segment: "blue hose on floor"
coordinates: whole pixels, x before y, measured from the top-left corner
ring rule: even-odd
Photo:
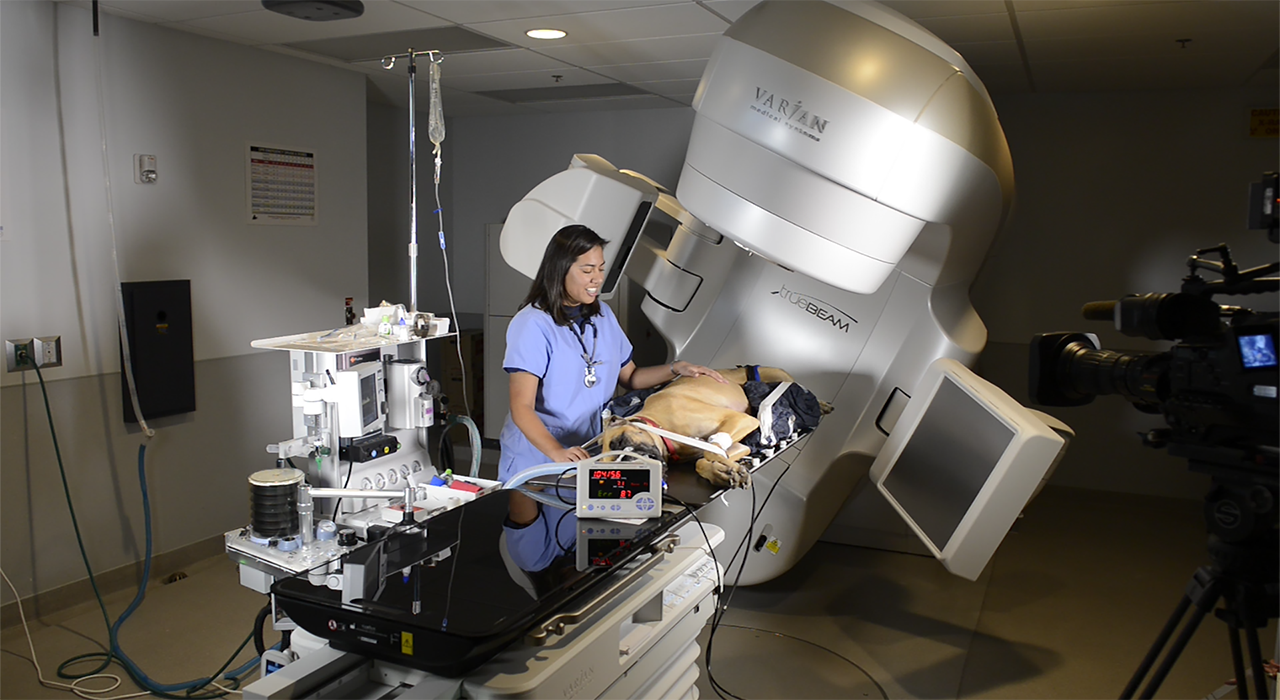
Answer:
[[[149,579],[153,545],[151,523],[151,515],[145,471],[145,444],[139,446],[138,459],[138,473],[141,491],[144,516],[145,545],[144,566],[142,580],[135,598],[112,626],[110,637],[112,653],[118,658],[132,677],[149,690],[164,692],[174,692],[207,686],[216,676],[175,684],[161,684],[154,681],[143,672],[125,653],[118,641],[118,634],[125,621],[138,608],[145,598],[146,589]],[[256,657],[239,668],[223,676],[226,680],[236,680],[257,665],[259,659]]]

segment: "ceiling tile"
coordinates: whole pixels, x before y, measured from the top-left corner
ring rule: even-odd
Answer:
[[[613,82],[610,78],[578,68],[543,70],[462,77],[451,77],[445,72],[442,77],[442,85],[452,89],[473,92],[549,87],[555,85],[583,85]]]
[[[258,11],[264,9],[258,0],[187,0],[183,2],[158,2],[154,0],[102,0],[99,5],[106,9],[120,9],[138,15],[146,16],[154,23],[173,22]]]
[[[701,79],[680,79],[678,80],[646,81],[632,83],[637,87],[652,93],[664,96],[692,96],[696,91]]]
[[[530,39],[524,32],[541,24],[528,20],[499,21],[469,24],[470,28],[509,43],[539,50],[550,47],[699,34],[722,33],[728,24],[704,8],[692,3],[677,4],[566,15],[557,18],[554,27],[566,31],[567,37],[550,41]]]
[[[530,106],[539,111],[556,113],[564,112],[631,110],[636,110],[670,108],[682,108],[682,105],[663,97],[648,95],[637,96],[602,98],[556,102],[543,102]]]
[[[127,19],[147,23],[156,23],[156,18],[148,15],[140,14],[124,8],[114,7],[102,5],[101,10],[104,14],[121,17]],[[66,5],[79,8],[88,12],[92,10],[92,4],[91,0],[56,0],[59,2]]]
[[[972,15],[1007,13],[1004,0],[882,0],[882,4],[914,20],[942,17],[956,17]]]
[[[687,2],[692,0],[395,0],[401,3],[460,24],[468,24],[481,22],[554,16],[578,13]]]
[[[1022,58],[1016,40],[987,42],[951,44],[952,46],[965,60],[971,66],[980,64],[984,65],[1022,63]]]
[[[1011,20],[1007,13],[932,18],[920,20],[917,22],[948,44],[1002,41],[1015,41]]]
[[[532,114],[537,112],[529,108],[476,95],[444,88],[441,92],[446,119],[458,117],[524,114]],[[394,80],[389,83],[384,79],[371,76],[366,84],[366,94],[369,101],[393,106],[408,111],[408,97],[402,86]],[[419,129],[425,129],[426,124],[425,120],[429,104],[419,95],[417,112]]]
[[[707,58],[698,60],[674,61],[634,64],[602,67],[592,69],[596,72],[621,81],[628,82],[692,79],[701,77],[708,62]]]
[[[999,63],[1001,64],[981,65],[972,66],[979,79],[991,94],[1025,93],[1030,91],[1030,87],[1024,67],[1019,63]]]
[[[1043,61],[1064,61],[1082,59],[1100,60],[1144,57],[1169,61],[1171,66],[1207,61],[1231,60],[1253,69],[1257,68],[1270,52],[1265,44],[1251,50],[1238,45],[1241,37],[1236,33],[1214,32],[1204,31],[1184,45],[1165,34],[1139,33],[1123,36],[1072,37],[1025,42],[1028,59],[1034,64]]]
[[[441,67],[442,79],[543,70],[568,70],[576,67],[522,48],[462,53],[445,55]],[[397,61],[391,70],[382,69],[380,61],[367,61],[354,64],[371,70],[375,69],[404,78],[407,77],[407,61]],[[420,67],[419,79],[423,78],[424,74]]]
[[[158,25],[165,28],[238,44],[257,46],[268,46],[258,41],[242,36],[228,34],[183,23],[163,23]],[[292,55],[305,57],[309,60],[320,58],[310,54],[303,55],[302,52],[292,52]]]
[[[486,97],[516,104],[531,104],[543,102],[560,102],[583,99],[593,99],[638,96],[647,94],[642,90],[626,83],[610,82],[601,84],[583,85],[560,85],[512,90],[488,91],[476,94]]]
[[[1280,16],[1280,3],[1268,2],[1172,2],[1099,6],[1095,7],[1071,7],[1064,9],[1018,11],[1019,28],[1027,41],[1071,37],[1121,36],[1166,33],[1170,39],[1196,36],[1197,32],[1209,30],[1265,32],[1274,38]]]
[[[271,44],[257,44],[256,47],[260,49],[291,56],[302,59],[346,69],[350,69],[353,67],[351,63],[335,58],[312,53],[295,49],[291,47]]]
[[[761,1],[759,0],[703,0],[700,4],[731,22],[735,21]]]
[[[359,61],[377,59],[387,56],[407,53],[411,48],[415,50],[436,50],[442,53],[455,53],[506,48],[504,43],[457,26],[422,28],[383,33],[341,37],[301,42],[293,42],[288,45],[294,48],[347,61]]]
[[[250,43],[288,43],[448,25],[448,22],[397,3],[384,1],[376,2],[365,2],[365,13],[359,18],[326,22],[311,22],[290,17],[266,10],[184,21],[182,25],[217,32],[221,34],[242,37]]]
[[[722,37],[721,33],[706,34],[567,46],[549,47],[537,50],[538,52],[582,67],[591,67],[690,59],[709,59],[716,43]]]
[[[1272,68],[1264,68],[1256,71],[1248,80],[1245,85],[1249,87],[1255,87],[1264,88],[1274,91],[1275,86],[1280,83],[1280,69]],[[1274,92],[1270,93],[1274,96]]]
[[[1158,58],[1140,57],[1116,60],[1090,59],[1067,61],[1047,61],[1034,63],[1032,67],[1033,78],[1038,92],[1089,92],[1167,90],[1184,90],[1220,87],[1226,84],[1242,85],[1248,76],[1242,75],[1236,78],[1226,74],[1220,65],[1184,65],[1171,69],[1168,61]]]
[[[517,105],[466,92],[442,89],[442,100],[446,118],[465,116],[480,116],[532,114],[537,111],[527,106]]]
[[[914,20],[935,17],[963,17],[970,14],[998,14],[1007,12],[1004,0],[881,0],[881,4]],[[708,0],[704,5],[734,22],[762,0]]]
[[[1050,10],[1109,7],[1128,5],[1168,3],[1172,0],[1012,0],[1015,11],[1020,12],[1043,10]]]

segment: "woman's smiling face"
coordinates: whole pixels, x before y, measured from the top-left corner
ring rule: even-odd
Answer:
[[[567,302],[568,306],[588,305],[594,303],[598,295],[603,282],[605,265],[602,247],[597,246],[577,258],[571,266],[564,283]]]

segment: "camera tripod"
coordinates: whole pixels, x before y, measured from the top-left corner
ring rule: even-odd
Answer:
[[[1240,542],[1226,542],[1215,534],[1210,534],[1209,551],[1212,564],[1198,569],[1187,586],[1184,595],[1121,695],[1122,700],[1131,698],[1172,636],[1180,621],[1194,604],[1195,609],[1140,697],[1152,698],[1193,636],[1200,622],[1221,600],[1224,606],[1214,613],[1227,624],[1235,676],[1240,699],[1248,699],[1249,693],[1239,634],[1244,631],[1256,698],[1266,699],[1269,695],[1258,631],[1265,628],[1269,620],[1278,617],[1280,607],[1277,565],[1277,530],[1262,524]],[[1205,511],[1211,532],[1224,513],[1220,502],[1208,501]]]

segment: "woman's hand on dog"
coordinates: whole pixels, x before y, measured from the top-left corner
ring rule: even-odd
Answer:
[[[692,378],[702,376],[707,376],[712,378],[721,383],[730,384],[720,373],[713,369],[683,361],[675,361],[670,366],[671,371],[679,377],[688,377]]]
[[[552,461],[558,463],[578,462],[589,457],[587,451],[581,447],[575,446],[570,447],[566,447],[556,451],[552,454],[548,454]]]

